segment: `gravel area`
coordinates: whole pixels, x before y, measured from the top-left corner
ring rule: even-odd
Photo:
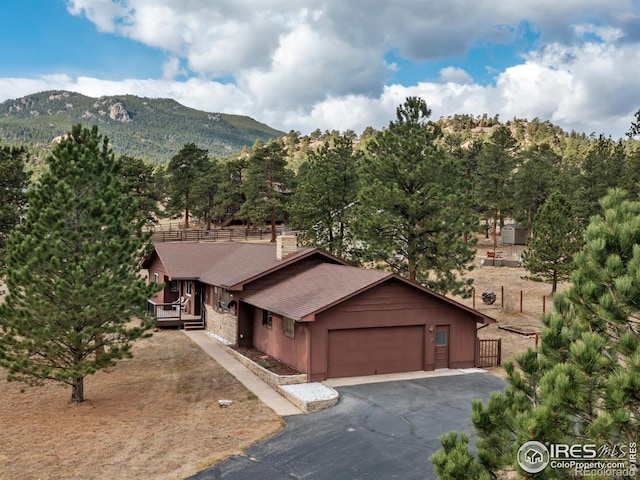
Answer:
[[[305,383],[303,384],[282,385],[281,388],[302,401],[309,402],[334,399],[338,395],[335,390],[320,383]]]

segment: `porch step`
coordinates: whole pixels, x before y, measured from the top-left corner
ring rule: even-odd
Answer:
[[[201,330],[205,329],[204,322],[200,320],[195,320],[193,321],[185,321],[183,322],[183,326],[184,330]]]

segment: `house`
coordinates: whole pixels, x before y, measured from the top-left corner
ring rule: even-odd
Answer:
[[[231,344],[256,348],[306,374],[310,382],[330,378],[446,368],[466,368],[475,366],[477,323],[492,323],[494,319],[390,272],[357,268],[319,249],[296,247],[295,236],[281,235],[276,245],[240,243],[173,243],[157,244],[153,253],[145,262],[150,280],[164,283],[165,287],[153,301],[172,302],[183,296],[190,300],[187,313],[204,316],[204,327]]]

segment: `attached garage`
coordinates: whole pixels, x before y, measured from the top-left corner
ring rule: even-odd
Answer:
[[[431,370],[442,368],[466,368],[475,366],[476,330],[477,323],[493,322],[491,318],[397,275],[377,270],[367,270],[343,265],[321,264],[243,298],[242,302],[252,313],[252,328],[238,333],[251,339],[254,347],[288,364],[307,375],[310,382],[333,378]],[[265,316],[273,321],[264,323]]]
[[[423,370],[424,366],[424,354],[425,332],[424,325],[409,326],[343,329],[328,331],[327,378],[349,377]]]

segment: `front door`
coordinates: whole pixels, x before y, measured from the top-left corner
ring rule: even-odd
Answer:
[[[194,315],[201,315],[201,310],[204,299],[204,287],[202,283],[196,281],[194,288],[194,305],[193,307],[194,311]]]
[[[449,325],[436,326],[435,351],[435,362],[434,369],[445,368],[449,368],[449,345],[450,341],[449,336]]]

